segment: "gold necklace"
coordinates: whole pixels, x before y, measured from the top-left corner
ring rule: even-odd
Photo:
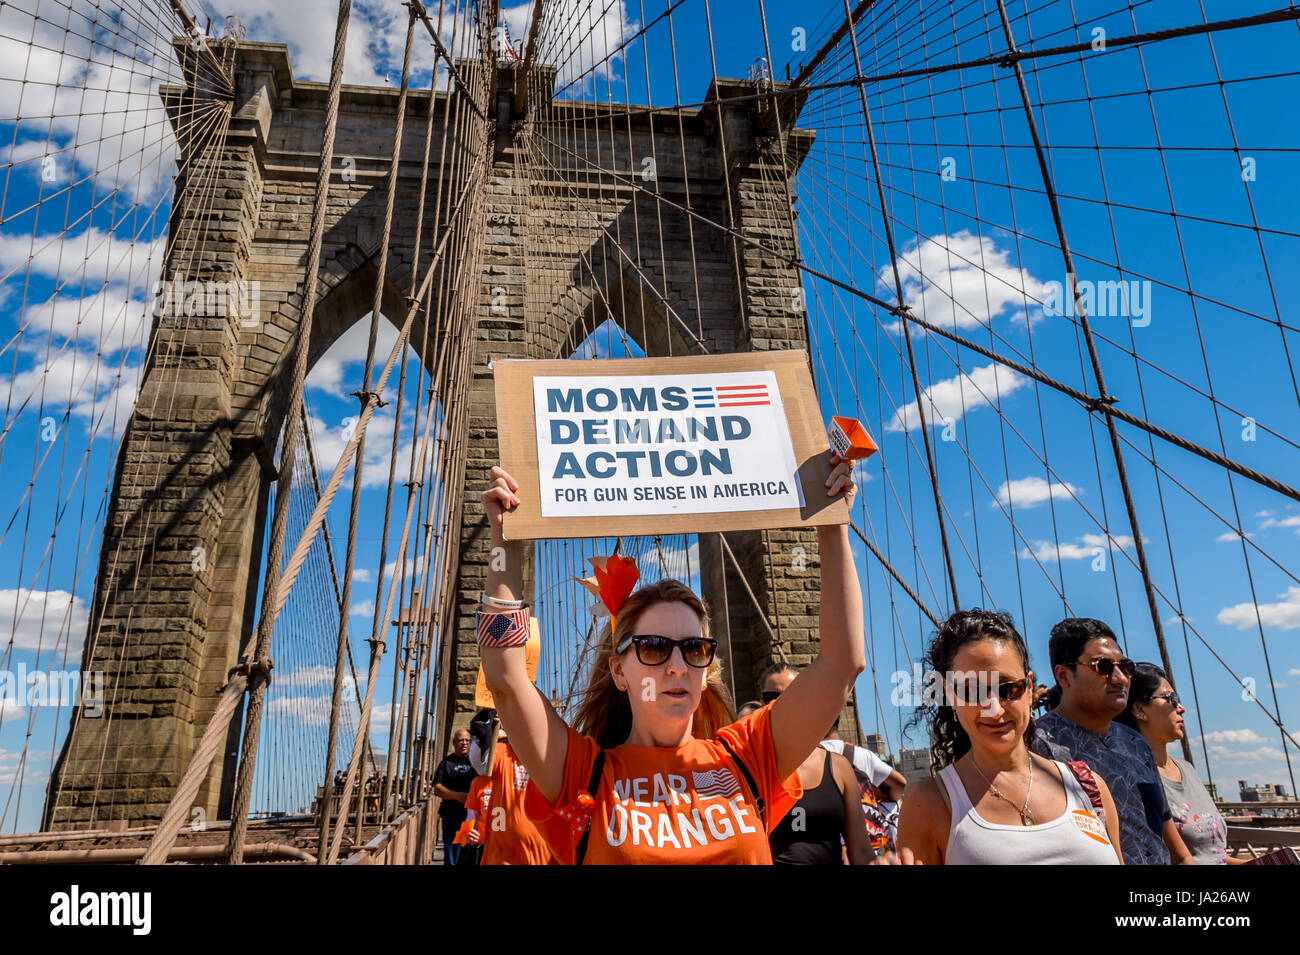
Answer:
[[[1035,825],[1033,813],[1028,810],[1028,802],[1032,791],[1033,773],[1033,764],[1031,755],[1029,766],[1029,780],[1025,800],[1023,806],[1016,810],[1020,816],[1023,825]],[[971,756],[972,764],[977,772],[989,787],[991,793],[1009,804],[1015,809],[1014,803],[999,790],[996,786],[980,769],[972,751]]]

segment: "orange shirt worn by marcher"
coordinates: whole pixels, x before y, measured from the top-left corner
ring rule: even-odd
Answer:
[[[639,747],[625,744],[608,749],[599,784],[595,792],[585,864],[772,864],[768,834],[803,794],[797,773],[778,779],[768,706],[719,731],[751,774],[766,807],[766,830],[746,778],[718,740],[693,739],[679,747]],[[556,810],[571,806],[588,787],[599,746],[570,728],[563,785],[555,806],[550,805],[534,787],[530,787],[525,806],[561,863],[573,864],[577,844],[568,822]]]
[[[490,780],[492,791],[488,811],[478,822],[484,848],[480,865],[547,865],[553,860],[549,845],[524,811],[525,795],[531,788],[529,775],[507,742],[500,742],[497,747]],[[486,782],[490,777],[477,777],[475,785],[481,780]]]

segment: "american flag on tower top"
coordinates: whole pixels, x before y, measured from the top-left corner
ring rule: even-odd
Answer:
[[[515,42],[509,30],[508,21],[503,18],[501,21],[501,55],[507,59],[516,62],[520,61],[521,57],[515,49]]]

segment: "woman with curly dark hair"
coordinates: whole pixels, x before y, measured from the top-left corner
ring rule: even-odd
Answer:
[[[953,613],[940,627],[927,649],[926,664],[941,682],[942,698],[924,703],[917,718],[926,717],[931,734],[931,764],[937,776],[910,786],[900,817],[898,842],[902,859],[927,864],[1121,864],[1116,812],[1104,780],[1087,773],[1099,792],[1104,822],[1072,768],[1031,752],[1033,677],[1026,646],[1008,614],[977,609]]]

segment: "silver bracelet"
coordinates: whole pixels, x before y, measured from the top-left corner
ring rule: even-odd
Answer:
[[[489,607],[512,610],[521,609],[524,605],[523,600],[504,600],[489,596],[485,591],[482,595],[482,604]]]

